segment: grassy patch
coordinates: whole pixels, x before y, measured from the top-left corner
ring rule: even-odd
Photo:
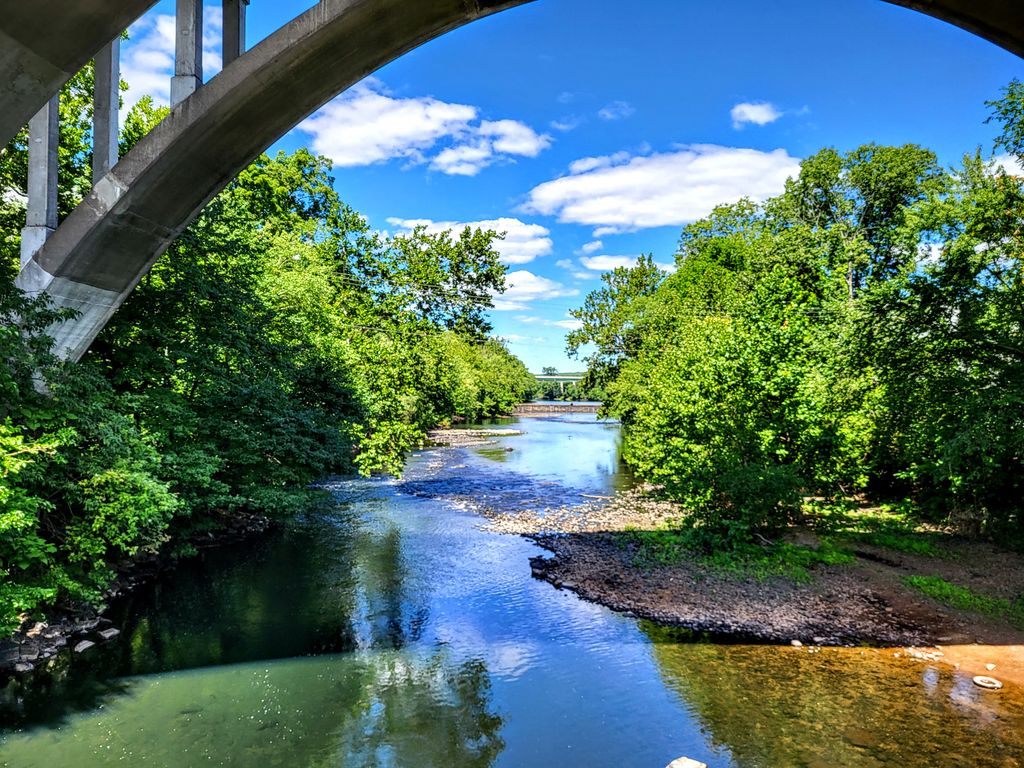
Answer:
[[[917,555],[940,558],[951,558],[953,554],[939,545],[945,535],[922,529],[912,515],[912,510],[907,502],[866,508],[847,501],[812,502],[805,507],[805,512],[812,520],[815,528],[843,541],[866,544]]]
[[[971,611],[1007,621],[1017,626],[1024,626],[1024,601],[1020,600],[1014,602],[1001,598],[996,598],[978,593],[947,581],[939,576],[909,576],[904,580],[907,585],[943,604],[959,610]]]
[[[671,565],[685,559],[706,566],[718,575],[755,579],[761,581],[778,576],[786,577],[798,582],[807,582],[811,579],[810,570],[814,565],[833,565],[853,562],[853,556],[825,538],[817,548],[782,542],[761,546],[753,544],[707,554],[695,545],[691,532],[686,529],[663,528],[655,530],[628,530],[622,543],[633,548],[634,564],[643,567]]]

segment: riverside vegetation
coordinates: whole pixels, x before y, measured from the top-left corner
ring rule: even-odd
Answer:
[[[733,563],[782,561],[782,569],[845,558],[829,541],[858,540],[924,554],[942,551],[928,531],[953,531],[1019,547],[1024,541],[1024,264],[1024,191],[1017,163],[1024,159],[1024,84],[1014,81],[989,107],[1002,131],[996,143],[1003,168],[974,151],[955,168],[941,168],[932,152],[918,146],[863,146],[846,154],[827,148],[806,159],[780,195],[758,205],[748,200],[723,206],[683,230],[671,276],[657,269],[651,256],[609,273],[573,315],[583,324],[567,338],[571,354],[592,343],[586,383],[606,390],[605,411],[624,424],[624,456],[643,478],[658,484],[687,511],[658,530],[635,532],[644,551],[654,560],[694,555]],[[810,550],[785,543],[786,532],[801,524],[817,527],[827,546]],[[909,585],[952,604],[964,605],[971,597],[927,578]],[[1019,618],[1024,598],[986,607]],[[864,515],[867,500],[891,502],[882,511]]]
[[[458,418],[477,419],[503,413],[529,396],[536,382],[520,361],[491,337],[484,313],[505,282],[492,231],[382,236],[340,201],[332,186],[330,162],[307,151],[261,157],[208,206],[146,276],[79,364],[65,365],[53,356],[45,330],[60,314],[14,289],[26,189],[27,135],[23,132],[0,153],[0,599],[0,636],[14,631],[27,613],[37,619],[44,610],[99,602],[120,565],[144,553],[188,554],[195,536],[249,515],[282,516],[304,505],[309,483],[330,473],[399,471],[406,452],[424,440],[427,428]],[[61,96],[60,211],[66,216],[90,187],[92,72],[87,68],[64,88]],[[128,115],[121,142],[123,154],[166,114],[144,99]],[[33,378],[44,377],[51,396],[37,394]]]

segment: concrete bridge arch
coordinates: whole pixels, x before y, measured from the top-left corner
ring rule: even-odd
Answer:
[[[17,285],[31,293],[47,292],[57,305],[77,309],[80,316],[51,329],[58,353],[74,361],[81,357],[107,320],[178,234],[256,156],[313,111],[356,82],[419,45],[474,20],[533,0],[323,0],[232,63],[180,105],[109,172],[22,269]],[[0,92],[0,130],[7,130],[15,115],[41,105],[60,87],[63,69],[87,61],[96,49],[153,4],[153,0],[10,0],[0,0],[0,44],[8,31],[7,7],[63,6],[72,17],[78,10],[93,15],[95,24],[76,35],[71,27],[63,48],[50,40],[50,50],[62,50],[50,69],[37,65],[38,78],[22,77],[13,93]],[[884,0],[945,19],[1024,56],[1024,5],[1018,0]],[[0,84],[12,68],[12,56],[0,53]],[[23,36],[22,49],[34,54],[46,48]]]

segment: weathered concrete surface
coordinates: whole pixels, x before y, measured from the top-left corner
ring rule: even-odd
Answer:
[[[271,143],[332,97],[390,61],[429,40],[483,16],[523,3],[529,0],[438,0],[410,3],[405,0],[324,0],[238,59],[182,104],[114,167],[23,269],[17,284],[31,293],[45,290],[58,305],[78,309],[82,316],[51,329],[59,353],[70,359],[79,359],[103,325],[158,257],[210,199]]]
[[[158,257],[207,202],[261,151],[333,96],[412,48],[473,20],[532,0],[324,0],[224,69],[221,74],[185,101],[111,171],[23,269],[17,283],[26,291],[46,291],[58,305],[79,309],[83,316],[52,330],[60,353],[78,360],[107,320]],[[1014,0],[886,0],[954,22],[1024,56],[1024,2]],[[41,0],[28,11],[13,0],[0,0],[0,35],[13,20],[47,18],[38,5],[63,6],[67,16],[55,25],[69,35],[68,18],[85,17],[118,17],[118,24],[152,0]],[[67,57],[75,36],[65,41],[54,40],[55,31],[38,21],[28,27],[23,49],[42,40]],[[112,36],[109,24],[86,59]],[[6,100],[0,65],[0,107]],[[11,18],[2,17],[8,5],[15,10]]]
[[[157,0],[0,0],[0,146],[5,145],[73,74],[79,70],[105,45],[111,41],[154,4]]]
[[[0,145],[5,144],[71,75],[79,69],[105,44],[155,4],[156,0],[0,0]],[[1024,4],[1019,0],[883,0],[931,15],[975,33],[1020,56],[1024,56]],[[416,5],[426,4],[430,0],[416,0]]]

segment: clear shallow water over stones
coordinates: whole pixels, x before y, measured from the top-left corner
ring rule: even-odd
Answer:
[[[207,553],[132,596],[112,617],[125,631],[114,644],[81,656],[62,681],[39,681],[19,717],[10,712],[0,738],[0,766],[306,766],[661,766],[684,754],[714,766],[1024,766],[1024,702],[1014,689],[987,694],[950,670],[879,651],[701,644],[612,613],[531,578],[528,559],[542,552],[523,538],[485,532],[473,508],[553,508],[630,485],[617,460],[618,427],[581,417],[522,420],[526,434],[483,446],[425,451],[413,457],[404,479],[346,480],[329,483],[338,507],[302,519],[287,531]]]

